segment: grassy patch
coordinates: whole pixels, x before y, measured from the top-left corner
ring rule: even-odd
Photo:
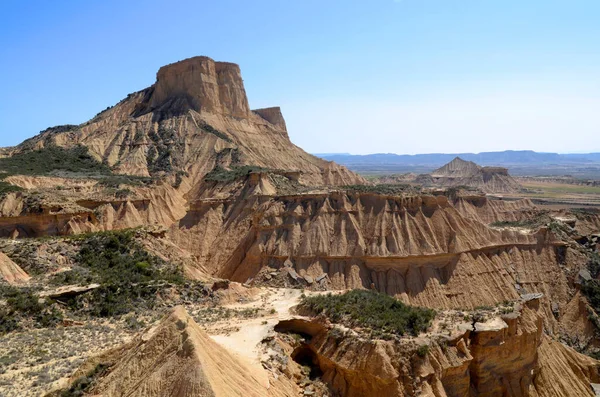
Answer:
[[[0,172],[3,172],[5,176],[18,174],[19,175],[48,175],[60,171],[81,174],[104,175],[108,175],[112,174],[110,168],[106,165],[99,162],[89,154],[87,147],[82,146],[78,146],[68,149],[55,146],[49,146],[43,149],[18,153],[10,157],[0,158]]]
[[[427,330],[435,316],[435,310],[409,306],[388,295],[366,290],[353,290],[340,295],[327,294],[303,298],[300,304],[300,310],[307,310],[315,315],[324,314],[334,323],[340,323],[352,327],[358,327],[370,330],[374,336],[397,335],[403,335],[407,334],[416,335]]]

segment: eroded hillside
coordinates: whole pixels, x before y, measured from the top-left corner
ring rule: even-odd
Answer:
[[[133,94],[83,125],[54,127],[14,148],[5,149],[0,160],[0,329],[5,346],[0,354],[0,395],[35,395],[55,389],[55,395],[210,395],[429,396],[547,396],[592,395],[592,384],[598,381],[598,361],[579,353],[599,354],[600,262],[598,251],[600,216],[595,211],[543,210],[528,200],[503,200],[454,187],[445,189],[394,184],[374,185],[344,168],[310,155],[291,143],[280,108],[250,110],[238,65],[197,57],[160,68],[155,85]],[[492,188],[516,188],[503,171],[455,161],[431,177],[486,183]],[[352,300],[333,305],[336,293],[358,289],[382,305],[369,320],[353,318]],[[320,306],[307,305],[310,298],[322,299]]]

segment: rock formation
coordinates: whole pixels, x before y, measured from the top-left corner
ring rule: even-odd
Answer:
[[[153,86],[130,95],[113,107],[102,112],[86,123],[65,129],[50,129],[20,145],[11,153],[17,153],[50,145],[69,147],[76,145],[85,145],[95,157],[109,165],[118,173],[143,176],[164,174],[173,175],[178,171],[187,175],[181,189],[191,189],[200,185],[204,176],[217,166],[227,168],[246,165],[301,172],[304,183],[315,185],[340,185],[365,183],[362,178],[343,167],[308,154],[290,142],[283,117],[279,108],[250,110],[239,67],[233,63],[216,62],[207,57],[195,57],[162,67],[157,74],[157,81]]]
[[[322,378],[340,395],[353,397],[373,395],[391,397],[406,396],[455,397],[482,396],[531,397],[594,396],[590,383],[597,382],[600,376],[598,361],[577,353],[543,334],[543,316],[539,312],[539,301],[535,297],[518,305],[515,312],[481,322],[463,324],[449,336],[438,335],[432,339],[390,341],[365,339],[353,333],[301,320],[289,320],[285,326],[286,331],[299,332],[309,337],[307,343],[296,350],[295,354],[310,358],[310,362],[323,373]],[[417,343],[430,343],[426,355],[417,355]]]
[[[0,275],[7,283],[12,284],[18,284],[23,283],[29,280],[30,276],[8,257],[4,253],[0,252]]]
[[[104,182],[100,177],[67,178],[62,175],[12,175],[2,180],[17,187],[0,196],[0,237],[10,238],[6,244],[17,246],[23,238],[67,235],[141,227],[155,228],[156,241],[147,242],[148,250],[167,260],[177,257],[186,277],[198,280],[220,278],[261,287],[278,278],[281,286],[294,286],[312,290],[372,289],[395,297],[407,303],[442,310],[473,310],[479,306],[515,302],[532,293],[543,294],[525,304],[519,316],[505,317],[464,331],[446,347],[434,345],[426,358],[414,359],[413,350],[384,341],[374,341],[322,332],[314,334],[309,346],[330,386],[342,396],[385,395],[465,396],[488,395],[559,397],[571,389],[586,395],[590,380],[596,380],[596,361],[580,356],[551,338],[557,335],[567,340],[591,343],[596,331],[591,308],[582,293],[577,275],[586,270],[593,243],[578,248],[579,236],[565,237],[565,230],[572,234],[598,232],[600,215],[590,214],[533,228],[506,227],[489,224],[530,220],[541,213],[529,200],[506,201],[481,194],[461,194],[431,189],[425,194],[415,190],[384,194],[347,169],[310,155],[291,143],[280,108],[250,109],[238,65],[196,57],[160,68],[155,85],[133,94],[83,125],[52,128],[14,148],[1,151],[7,156],[55,146],[69,148],[81,144],[115,173],[147,177],[139,183]],[[102,396],[131,395],[291,395],[287,387],[272,387],[208,337],[181,308],[126,346],[103,357],[110,367],[91,391]],[[520,188],[504,168],[484,167],[457,158],[430,175],[412,177],[437,187],[472,186],[486,193],[517,192]],[[0,271],[8,282],[24,281],[29,277],[8,258],[0,254]],[[63,262],[47,268],[54,272],[77,256],[67,250]],[[567,374],[552,385],[556,373]],[[57,297],[53,288],[45,297]],[[398,177],[390,182],[409,181]]]
[[[458,156],[449,163],[435,170],[431,174],[431,184],[448,187],[460,186],[464,186],[476,188],[486,193],[515,193],[522,189],[518,182],[511,177],[508,173],[508,169],[501,167],[481,167],[475,163],[470,161],[465,161]],[[421,182],[425,181],[422,177]]]

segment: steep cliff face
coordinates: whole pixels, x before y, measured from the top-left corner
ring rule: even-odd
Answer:
[[[363,338],[355,333],[325,326],[300,326],[303,320],[296,320],[296,331],[310,336],[307,344],[295,352],[311,359],[313,364],[323,372],[322,377],[334,391],[344,396],[362,396],[373,395],[394,397],[399,396],[461,397],[470,396],[504,396],[508,397],[543,396],[594,396],[590,383],[599,379],[599,366],[597,361],[578,353],[543,334],[543,316],[539,311],[539,301],[533,299],[518,306],[515,312],[470,326],[465,324],[454,330],[452,336],[433,336],[395,341],[371,340]],[[430,343],[427,354],[417,354],[418,344]],[[293,321],[288,321],[288,330],[295,328]]]
[[[162,67],[158,72],[156,83],[147,89],[131,94],[125,99],[86,123],[68,128],[51,129],[21,144],[12,153],[54,145],[69,147],[76,145],[85,145],[95,157],[109,165],[118,173],[143,176],[170,175],[180,172],[180,177],[186,181],[180,186],[186,193],[202,184],[203,177],[217,165],[223,168],[251,165],[267,168],[302,172],[302,182],[313,185],[364,184],[364,179],[341,166],[312,156],[290,142],[283,117],[279,108],[260,109],[254,112],[250,110],[239,67],[234,64],[214,61],[207,57],[196,57]]]

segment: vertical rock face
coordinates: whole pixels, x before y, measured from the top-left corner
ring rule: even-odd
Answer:
[[[151,100],[151,106],[156,109],[174,98],[184,98],[193,110],[227,115],[242,118],[249,117],[249,106],[241,75],[240,67],[234,63],[217,62],[207,57],[194,57],[189,59],[168,65],[160,68],[157,74],[157,80]]]
[[[256,109],[252,111],[257,114],[267,121],[283,131],[287,132],[286,124],[281,111],[280,107],[273,107],[269,108]]]

